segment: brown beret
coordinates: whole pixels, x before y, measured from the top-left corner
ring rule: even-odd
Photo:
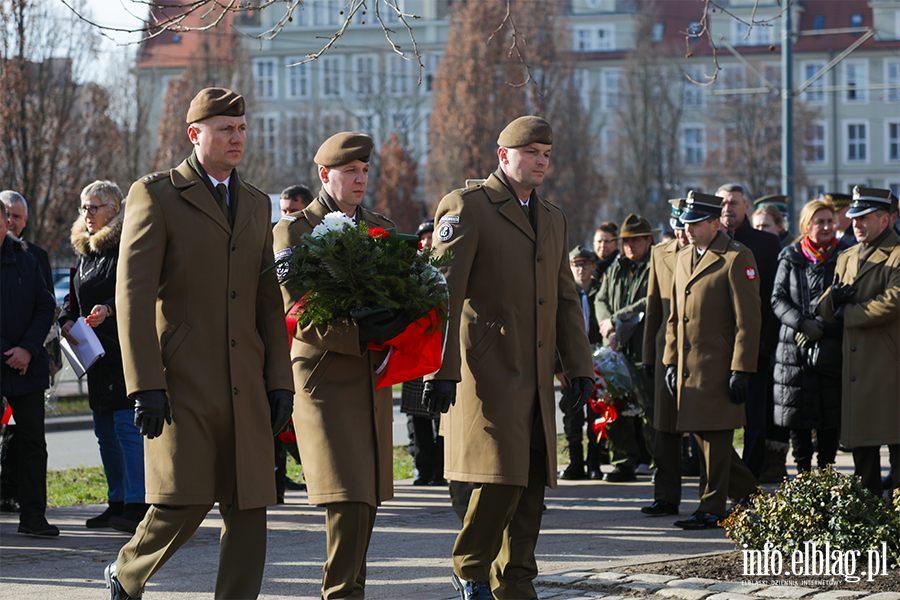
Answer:
[[[550,125],[545,119],[535,116],[524,116],[516,119],[506,126],[499,136],[497,142],[498,146],[506,148],[518,148],[536,142],[544,144],[552,144],[552,129]]]
[[[211,117],[220,115],[238,117],[245,115],[245,105],[243,97],[228,89],[220,88],[207,88],[200,91],[192,100],[185,120],[189,124],[198,122]]]
[[[316,164],[327,167],[334,167],[346,164],[358,159],[364,162],[368,162],[374,145],[373,139],[365,134],[353,132],[341,132],[327,139],[319,148],[314,158]]]

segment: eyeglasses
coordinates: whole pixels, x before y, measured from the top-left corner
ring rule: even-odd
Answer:
[[[83,214],[88,213],[93,216],[96,215],[98,210],[103,207],[109,206],[109,204],[103,204],[99,205],[87,205],[79,207],[78,211],[80,215],[85,215]]]

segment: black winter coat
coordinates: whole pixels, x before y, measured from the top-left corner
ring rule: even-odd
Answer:
[[[816,302],[833,281],[838,251],[834,252],[830,258],[815,265],[806,258],[798,242],[784,248],[779,255],[779,263],[772,295],[772,306],[775,316],[781,321],[774,373],[774,421],[776,425],[796,429],[829,429],[839,427],[841,410],[841,378],[824,376],[805,364],[808,351],[797,347],[795,336],[802,321],[815,315]],[[835,348],[841,348],[842,330],[840,324],[825,323],[825,336],[836,341]]]
[[[49,357],[44,344],[52,324],[55,308],[55,299],[46,286],[46,282],[37,260],[27,249],[27,244],[7,233],[0,251],[0,322],[0,361],[0,392],[5,396],[16,396],[46,390],[49,386]],[[21,347],[33,355],[24,376],[6,364],[6,352],[15,347]]]
[[[89,315],[95,305],[109,305],[115,313],[94,329],[106,352],[105,356],[97,361],[87,373],[90,409],[97,412],[134,409],[134,401],[128,398],[125,385],[121,352],[116,324],[115,305],[116,272],[124,211],[122,209],[105,227],[93,235],[89,234],[82,219],[78,219],[73,225],[70,239],[73,247],[80,255],[72,283],[74,298],[67,296],[64,309],[59,318],[60,325]]]

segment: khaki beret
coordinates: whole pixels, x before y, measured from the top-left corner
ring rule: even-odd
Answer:
[[[506,148],[516,148],[525,146],[533,143],[552,144],[552,129],[550,125],[545,119],[535,116],[524,116],[516,119],[506,126],[500,134],[497,141],[498,146]]]
[[[341,132],[330,137],[319,147],[314,158],[316,164],[327,167],[334,167],[346,164],[358,159],[364,162],[368,162],[374,145],[373,139],[369,136],[361,133],[349,132]]]
[[[228,89],[220,88],[207,88],[200,91],[192,100],[185,120],[189,124],[198,122],[211,117],[220,115],[238,117],[245,115],[245,105],[243,97]]]

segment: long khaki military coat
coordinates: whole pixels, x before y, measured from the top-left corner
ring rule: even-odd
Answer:
[[[667,322],[665,364],[678,366],[678,413],[675,431],[709,431],[735,429],[745,424],[745,406],[732,404],[729,399],[729,380],[732,371],[756,372],[761,325],[761,304],[759,290],[759,276],[754,256],[748,248],[719,231],[691,274],[691,262],[695,249],[692,244],[677,252],[670,315]]]
[[[558,348],[567,378],[594,376],[579,296],[569,268],[566,218],[560,209],[533,192],[530,202],[534,227],[528,222],[516,197],[494,174],[482,186],[452,192],[443,198],[437,210],[434,246],[439,254],[453,253],[446,274],[451,294],[446,348],[442,367],[432,378],[459,381],[456,403],[442,420],[445,443],[445,477],[451,480],[524,486],[528,483],[530,445],[535,409],[539,401],[545,446],[549,487],[556,487],[556,434],[553,378],[555,357],[554,348]]]
[[[834,280],[853,284],[858,290],[851,303],[845,306],[843,348],[841,443],[849,448],[900,443],[900,353],[898,349],[898,336],[900,332],[900,239],[895,232],[890,232],[860,268],[859,255],[863,245],[858,244],[844,251],[837,260]],[[830,289],[822,297],[817,308],[819,315],[834,323],[834,307]]]
[[[126,205],[117,276],[116,297],[118,329],[128,395],[147,390],[167,390],[173,423],[164,427],[161,436],[145,442],[146,503],[189,506],[233,501],[236,491],[241,510],[275,504],[271,418],[266,391],[292,388],[287,339],[275,273],[267,269],[273,263],[270,202],[267,195],[239,180],[237,211],[233,230],[200,176],[185,161],[175,169],[146,177],[132,185]]]
[[[325,326],[297,326],[291,349],[291,359],[296,389],[293,417],[299,451],[308,488],[309,504],[324,504],[338,502],[362,502],[375,506],[393,497],[392,413],[391,388],[375,389],[378,376],[375,371],[384,360],[386,353],[360,349],[358,325],[349,317]],[[302,244],[300,237],[322,222],[329,209],[316,199],[306,209],[281,219],[274,229],[275,253]],[[370,227],[393,228],[393,222],[360,207],[360,215]],[[285,313],[298,301],[282,287]]]
[[[643,364],[653,365],[655,370],[654,381],[655,400],[653,420],[653,426],[656,430],[671,433],[676,432],[677,414],[677,403],[668,391],[665,382],[665,367],[663,363],[665,348],[667,322],[670,314],[672,287],[678,244],[677,240],[671,240],[653,247],[651,251],[643,341]]]

